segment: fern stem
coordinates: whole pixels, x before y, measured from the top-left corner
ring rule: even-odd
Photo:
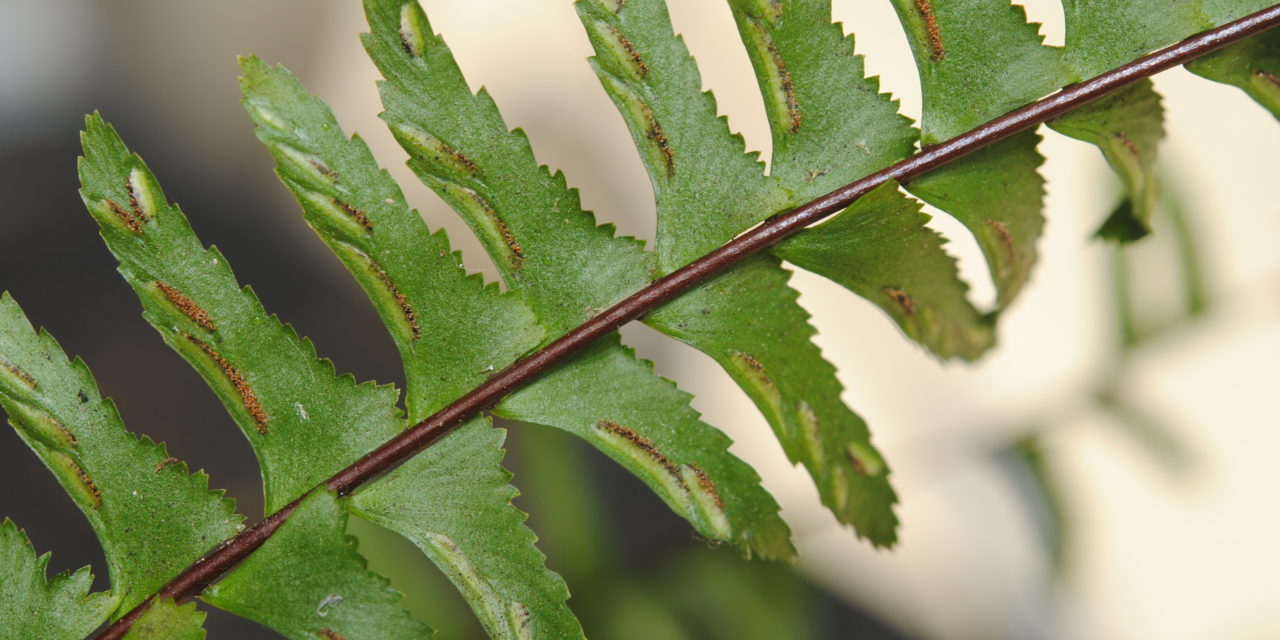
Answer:
[[[1280,24],[1280,3],[1241,19],[1194,36],[1027,105],[944,142],[924,148],[921,152],[789,211],[769,219],[708,254],[641,289],[536,352],[505,369],[443,409],[395,437],[327,480],[323,487],[344,495],[398,466],[480,412],[493,407],[502,398],[525,385],[587,345],[726,270],[742,260],[839,211],[890,179],[902,184],[1007,137],[1043,123],[1137,81],[1199,57]],[[290,516],[301,497],[225,542],[99,634],[96,640],[119,640],[156,597],[184,602],[193,598],[261,546]]]

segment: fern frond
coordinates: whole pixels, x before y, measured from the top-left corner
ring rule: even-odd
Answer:
[[[0,525],[0,566],[5,568],[0,575],[0,638],[11,640],[40,637],[49,640],[77,640],[84,637],[106,618],[116,603],[108,592],[89,593],[93,578],[88,566],[71,573],[63,573],[47,578],[48,553],[38,557],[25,532],[7,518]]]
[[[760,3],[740,0],[731,3],[738,26],[751,58],[770,118],[774,148],[770,172],[802,200],[816,197],[908,156],[914,148],[918,135],[907,118],[897,113],[897,102],[879,91],[878,80],[865,77],[862,57],[854,52],[853,37],[844,38],[839,25],[831,23],[830,1]],[[828,224],[799,232],[789,243],[774,249],[774,254],[844,285],[883,308],[907,334],[941,358],[976,359],[994,344],[994,331],[989,320],[981,317],[966,298],[968,287],[959,279],[954,260],[943,251],[940,239],[922,226],[928,217],[889,215],[877,233],[889,233],[894,222],[901,221],[901,240],[912,244],[885,251],[866,241],[862,224]],[[905,212],[917,207],[903,195],[893,204],[886,193],[867,206],[884,211]],[[847,213],[837,219],[866,219],[870,210],[854,205],[862,214]]]
[[[718,116],[713,95],[702,91],[699,70],[680,37],[674,34],[663,0],[632,0],[618,5],[594,0],[577,0],[575,7],[597,54],[590,61],[606,92],[621,112],[650,176],[658,211],[656,251],[660,273],[669,273],[715,248],[747,228],[793,204],[795,199],[775,181],[763,178],[764,166],[754,154],[747,154],[742,137],[730,133],[727,120]]]
[[[487,419],[475,419],[381,479],[351,496],[351,508],[363,518],[392,530],[413,542],[435,563],[469,603],[476,616],[493,639],[520,640],[527,638],[583,638],[581,626],[566,604],[570,592],[561,577],[545,567],[545,556],[534,546],[537,536],[523,523],[527,516],[510,504],[518,493],[509,482],[511,475],[500,466],[505,431],[492,428]]]
[[[112,236],[104,234],[124,265],[123,270],[139,292],[152,324],[191,361],[216,391],[234,371],[243,385],[227,404],[262,459],[266,479],[279,478],[277,501],[293,497],[283,490],[306,491],[402,430],[393,388],[357,385],[351,376],[335,377],[331,363],[317,359],[313,347],[265,312],[250,291],[239,289],[224,258],[200,259],[202,247],[175,206],[152,218],[170,220],[168,228],[147,229],[151,242],[178,244],[173,253],[184,253],[191,258],[147,261],[132,245],[111,244]],[[557,603],[549,609],[525,610],[525,615],[576,622],[563,604],[567,594],[559,577],[542,569],[543,556],[532,548],[533,536],[519,524],[526,518],[509,503],[515,492],[504,486],[510,475],[501,471],[495,456],[492,471],[480,465],[468,465],[467,504],[460,505],[469,525],[490,527],[506,560],[481,576],[506,588],[547,593],[539,600]],[[103,168],[115,165],[118,174],[142,165],[104,123],[90,123],[94,151],[85,164]],[[347,595],[349,610],[359,603],[372,608],[399,599],[382,593],[387,588],[368,579],[362,564],[340,564],[337,555],[327,563],[308,563],[314,574],[347,574],[347,584],[363,584],[374,591],[359,598]],[[229,575],[215,603],[252,618],[259,612],[254,599],[235,587],[241,580],[254,581],[252,572],[245,578]],[[406,521],[403,516],[383,518],[382,523],[408,536],[410,528],[429,527],[449,529],[448,522],[456,518],[419,495],[409,502],[432,508],[433,519]],[[179,321],[175,309],[193,323],[196,316],[208,323],[200,342],[210,346],[193,355],[183,341],[194,342],[188,332],[173,340],[166,329]],[[328,154],[306,156],[306,162],[320,178],[340,180]],[[473,428],[453,435],[451,440],[479,442],[500,452],[501,435],[496,440]],[[150,282],[173,282],[187,292],[176,304],[174,295],[148,296]],[[286,634],[296,626],[289,621],[309,614],[299,609],[285,618],[262,619]],[[360,172],[371,158],[350,157],[350,164],[341,168]],[[541,581],[509,579],[512,573],[542,572]],[[449,560],[423,548],[448,574]],[[261,409],[260,413],[241,408],[249,396]],[[474,515],[485,504],[490,517],[479,521]],[[487,602],[473,597],[472,603],[482,615]],[[214,368],[198,356],[215,352]],[[282,470],[273,475],[265,472],[271,464]],[[306,602],[294,599],[292,606],[305,608]],[[167,323],[156,320],[168,311]],[[367,490],[380,495],[377,484]],[[466,552],[478,551],[464,543]],[[97,149],[112,149],[111,156]],[[433,469],[420,475],[431,478]],[[495,488],[492,478],[502,479]]]
[[[120,270],[143,304],[144,316],[174,350],[190,363],[216,393],[252,445],[261,466],[268,513],[284,506],[402,429],[394,388],[357,384],[352,376],[337,376],[332,362],[318,358],[312,345],[267,312],[251,289],[240,287],[226,259],[214,249],[206,249],[193,232],[180,208],[169,204],[153,175],[137,155],[130,153],[113,129],[97,115],[88,118],[84,140],[85,156],[81,166],[84,199],[102,227],[103,238],[120,263]],[[113,223],[111,202],[126,205],[137,200],[140,219],[145,218],[138,231]]]
[[[568,188],[564,178],[537,164],[525,133],[508,129],[491,97],[483,90],[473,95],[443,40],[433,33],[426,16],[416,2],[365,1],[371,32],[362,36],[366,50],[385,79],[378,85],[386,111],[381,115],[410,156],[410,165],[423,181],[462,216],[486,248],[511,291],[530,290],[525,299],[552,336],[557,336],[647,283],[654,264],[637,239],[614,237],[612,225],[599,226],[591,215],[581,209],[577,191]]]
[[[71,362],[50,334],[35,331],[13,298],[6,293],[0,295],[0,402],[19,435],[42,460],[90,522],[104,550],[112,587],[108,607],[96,595],[79,614],[86,617],[62,621],[65,625],[94,627],[102,621],[89,616],[110,611],[114,618],[133,608],[206,552],[211,545],[235,533],[241,524],[231,501],[208,489],[208,478],[202,473],[188,474],[186,465],[169,456],[163,446],[127,433],[112,401],[102,398],[86,365],[79,358]],[[20,606],[22,598],[2,601],[2,607]]]
[[[206,633],[202,625],[207,614],[198,610],[194,602],[178,605],[171,599],[164,599],[153,603],[131,626],[124,640],[205,640]]]
[[[717,361],[754,401],[770,423],[791,462],[804,464],[818,487],[824,503],[843,521],[880,546],[895,541],[894,494],[887,481],[887,466],[871,444],[865,423],[840,401],[842,389],[831,366],[813,343],[807,313],[797,305],[797,294],[786,285],[789,276],[776,259],[757,258],[742,265],[647,316],[646,323],[699,349]],[[741,138],[731,135],[709,95],[702,92],[695,62],[672,28],[662,0],[634,0],[617,7],[582,0],[576,5],[598,55],[592,60],[598,75],[631,129],[654,186],[659,222],[658,260],[663,272],[679,267],[773,213],[784,199],[793,198],[779,179],[763,175],[763,166],[745,154]],[[654,132],[659,131],[672,157],[643,153],[644,147],[655,143]],[[627,73],[627,59],[614,55],[618,46],[632,54],[631,63],[652,71]]]
[[[555,336],[604,308],[589,305],[617,301],[625,287],[639,288],[653,272],[653,259],[636,240],[614,237],[610,226],[596,226],[560,173],[554,175],[536,164],[524,136],[507,130],[491,98],[471,93],[443,41],[435,35],[416,1],[366,0],[366,11],[373,31],[365,36],[366,48],[386,79],[380,86],[387,111],[382,115],[410,155],[410,167],[481,234],[497,231],[502,240],[484,244],[510,286],[536,312],[548,336]],[[773,498],[760,486],[757,474],[727,451],[729,440],[690,410],[686,394],[664,392],[672,387],[613,338],[564,366],[562,381],[572,380],[573,394],[566,397],[564,383],[545,376],[521,392],[518,405],[500,404],[495,413],[554,427],[579,435],[647,483],[677,513],[686,518],[707,539],[730,541],[746,552],[777,559],[795,554]],[[657,390],[645,412],[633,411],[636,387]],[[448,139],[422,137],[428,132],[446,132]]]
[[[366,570],[366,560],[355,550],[355,539],[345,536],[347,515],[338,499],[328,492],[316,491],[302,500],[287,522],[256,552],[201,597],[209,603],[258,622],[293,640],[341,638],[348,640],[414,640],[426,637],[431,632],[397,605],[401,595],[391,590],[386,579]],[[281,567],[306,567],[305,571],[281,571]]]
[[[797,234],[774,249],[772,253],[799,267],[823,275],[878,305],[900,325],[906,334],[942,358],[957,356],[971,361],[983,355],[995,342],[993,323],[980,315],[965,297],[968,287],[958,276],[954,259],[943,250],[944,239],[925,225],[929,220],[919,203],[899,193],[896,183],[885,183],[824,224]]]
[[[376,163],[367,146],[359,137],[346,138],[326,104],[312,95],[283,67],[272,68],[253,57],[241,60],[241,84],[245,106],[256,126],[254,130],[277,160],[277,173],[301,204],[308,223],[357,278],[381,316],[401,354],[407,379],[406,400],[410,421],[415,423],[482,382],[492,370],[503,368],[544,339],[543,329],[526,305],[514,295],[499,295],[496,286],[485,287],[479,275],[466,275],[443,230],[432,233],[408,205],[398,185]],[[313,181],[312,161],[322,163],[331,173]]]

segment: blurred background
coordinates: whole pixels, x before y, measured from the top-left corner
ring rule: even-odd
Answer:
[[[1166,205],[1155,236],[1123,252],[1089,237],[1118,201],[1118,187],[1096,149],[1045,130],[1048,226],[1031,286],[1002,320],[999,347],[975,366],[941,365],[911,343],[874,306],[815,276],[798,272],[793,280],[846,387],[846,402],[865,417],[894,470],[902,529],[897,549],[877,552],[834,522],[804,472],[791,467],[752,404],[710,360],[641,326],[623,330],[627,340],[690,393],[706,419],[735,438],[734,451],[759,469],[795,532],[802,557],[794,568],[739,561],[730,550],[710,550],[640,485],[570,438],[514,426],[507,460],[552,567],[565,574],[588,632],[598,638],[1280,638],[1280,533],[1277,390],[1280,376],[1280,205],[1274,195],[1280,126],[1239,91],[1174,70],[1154,80],[1166,99]],[[401,382],[397,357],[364,296],[305,225],[238,103],[235,55],[252,53],[287,66],[333,107],[347,132],[361,132],[433,227],[446,226],[471,268],[495,277],[485,255],[447,208],[403,167],[404,155],[379,122],[374,72],[355,36],[365,28],[357,1],[193,2],[0,0],[0,282],[70,352],[84,357],[133,430],[166,442],[172,454],[208,471],[251,518],[261,514],[260,483],[251,453],[212,394],[147,326],[76,194],[75,160],[83,114],[98,109],[146,159],[206,242],[216,244],[272,311],[314,340],[321,354],[361,379]],[[540,161],[565,171],[587,208],[630,235],[653,239],[653,204],[648,182],[625,127],[585,62],[591,51],[568,0],[427,0],[424,4],[475,88],[488,86],[510,124],[527,130]],[[57,572],[92,563],[103,589],[105,569],[91,530],[37,460],[8,429],[0,431],[0,515],[14,518]],[[671,0],[672,15],[732,127],[767,158],[770,144],[763,109],[727,6],[718,0]],[[410,545],[367,526],[352,525],[370,562],[406,594],[411,609],[447,637],[473,637],[477,628],[458,600]],[[835,15],[907,115],[919,118],[919,91],[909,52],[889,2],[835,0]],[[995,297],[976,246],[958,224],[936,218],[981,306]],[[1062,44],[1062,12],[1056,0],[1025,2],[1050,44]],[[210,638],[277,638],[250,623],[211,612]]]

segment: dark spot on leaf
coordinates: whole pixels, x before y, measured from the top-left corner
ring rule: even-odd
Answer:
[[[902,307],[905,313],[909,316],[914,316],[916,313],[916,304],[910,295],[902,289],[888,287],[883,290],[891,298]]]
[[[417,320],[416,313],[407,298],[392,281],[386,272],[370,258],[369,263],[370,269],[373,271],[395,301],[409,326],[414,340],[421,339],[421,330]]]
[[[137,220],[143,223],[147,222],[149,218],[139,204],[132,181],[126,178],[125,187],[128,193],[131,206]]]
[[[716,489],[714,484],[706,473],[697,464],[691,464],[690,466],[697,478],[699,484],[712,498],[717,507],[723,509],[724,505],[723,500]]]
[[[1257,69],[1252,72],[1254,75],[1275,86],[1280,87],[1280,78],[1273,74],[1263,69]]]
[[[987,220],[986,224],[996,232],[1001,242],[1005,247],[1008,253],[1011,262],[1016,262],[1016,251],[1013,237],[1007,226],[1004,222],[996,220]]]
[[[349,215],[359,224],[367,230],[373,232],[373,226],[371,222],[363,211],[335,197],[332,201]]]
[[[177,309],[206,330],[213,332],[217,330],[206,310],[178,290],[164,282],[156,281],[156,286]]]
[[[646,78],[649,71],[649,68],[633,45],[616,27],[610,26],[611,31],[623,48],[630,59],[632,64],[640,78]]]
[[[1132,153],[1135,158],[1141,158],[1141,153],[1130,137],[1123,133],[1117,133],[1116,137],[1127,150]]]
[[[662,129],[650,112],[649,126],[646,132],[646,136],[657,145],[663,156],[666,172],[669,177],[674,175],[674,154]]]
[[[244,407],[254,421],[256,429],[260,434],[266,435],[268,423],[266,411],[243,375],[215,350],[209,345],[197,338],[187,334],[186,339],[196,346],[214,361],[240,396]]]
[[[0,360],[0,365],[22,384],[30,389],[34,390],[38,388],[36,381],[24,370],[16,365]]]
[[[932,58],[935,62],[939,62],[943,58],[945,54],[944,44],[930,0],[915,0],[915,4],[924,20],[932,51]]]
[[[101,493],[85,470],[77,464],[73,462],[67,462],[77,474],[81,482],[88,491],[96,506],[101,506],[102,500]]]
[[[131,233],[138,234],[142,231],[141,222],[133,214],[126,210],[113,200],[108,200],[107,203],[112,212],[117,216]]]
[[[609,420],[599,420],[596,426],[621,436],[643,451],[649,456],[663,466],[683,486],[683,481],[680,475],[678,467],[669,459],[648,439],[641,436],[631,429]]]

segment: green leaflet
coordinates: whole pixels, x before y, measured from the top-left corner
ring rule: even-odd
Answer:
[[[777,261],[758,258],[648,315],[646,323],[705,352],[723,366],[763,411],[792,462],[803,462],[819,487],[823,500],[842,522],[854,524],[859,534],[882,546],[895,540],[894,496],[887,483],[887,467],[870,443],[865,423],[842,404],[834,370],[808,338],[814,333],[786,282],[789,276]],[[596,50],[594,66],[641,146],[648,116],[618,96],[637,95],[661,124],[666,139],[684,141],[691,159],[682,165],[681,145],[671,144],[678,165],[695,169],[671,171],[663,158],[646,157],[646,165],[655,186],[660,232],[669,234],[657,246],[663,270],[680,266],[776,211],[775,197],[782,197],[778,179],[763,176],[763,166],[743,154],[742,144],[715,115],[714,103],[701,91],[696,66],[680,39],[672,31],[664,2],[657,0],[631,0],[613,11],[609,6],[582,1],[576,4]],[[649,71],[624,81],[629,93],[619,90],[622,67],[610,54],[609,33],[647,64]],[[660,72],[659,65],[681,71],[672,79]],[[796,114],[786,113],[781,126],[787,125]]]
[[[525,389],[515,392],[494,411],[499,416],[561,427],[583,438],[645,481],[673,510],[687,518],[702,534],[714,539],[729,541],[749,552],[768,558],[786,558],[793,554],[786,525],[776,516],[776,504],[762,491],[740,491],[731,488],[759,486],[759,478],[753,469],[735,457],[723,454],[730,442],[726,435],[699,422],[697,413],[687,405],[691,397],[652,372],[652,363],[638,360],[630,349],[623,347],[616,335],[603,339]],[[595,398],[604,379],[613,387],[606,404],[600,404]]]
[[[498,295],[496,286],[484,287],[479,276],[466,276],[443,233],[431,234],[417,213],[408,208],[398,187],[377,164],[361,140],[346,138],[328,108],[283,68],[272,69],[254,58],[241,63],[245,105],[257,124],[257,132],[276,157],[283,181],[293,190],[313,227],[360,281],[375,304],[386,297],[389,282],[395,304],[382,304],[384,322],[400,347],[409,385],[407,397],[411,420],[417,422],[482,381],[489,372],[506,367],[522,352],[535,345],[543,333],[519,298]],[[503,435],[488,428],[486,420],[450,436],[435,446],[469,451],[460,458],[470,462],[455,469],[454,487],[470,487],[455,513],[441,509],[428,493],[398,491],[396,481],[389,478],[364,491],[363,503],[374,503],[366,517],[416,542],[468,600],[477,616],[494,632],[492,598],[473,587],[446,554],[419,533],[427,529],[463,541],[465,551],[475,553],[466,528],[455,525],[463,512],[467,527],[489,527],[491,543],[503,561],[487,563],[471,577],[516,595],[532,628],[554,630],[556,638],[580,627],[565,603],[569,593],[560,577],[544,568],[544,556],[534,548],[535,536],[522,524],[526,516],[509,503],[516,492],[507,482],[511,476],[500,467]],[[336,199],[362,214],[365,225],[326,224],[324,209],[315,207],[314,191],[292,178],[307,175],[289,160],[294,149],[334,170],[324,198]],[[416,485],[442,473],[419,458],[408,464],[419,472],[398,471],[391,475]],[[377,511],[378,500],[392,500],[396,507],[385,512]],[[409,317],[417,331],[398,330]],[[379,277],[367,277],[371,264]],[[480,457],[486,446],[493,451]]]
[[[416,213],[408,208],[398,187],[377,165],[362,140],[346,138],[328,108],[283,68],[272,69],[254,58],[241,64],[246,107],[257,123],[257,132],[272,151],[285,184],[293,190],[313,227],[359,279],[374,303],[385,296],[389,281],[398,295],[381,315],[401,350],[409,386],[407,400],[413,421],[420,420],[482,381],[489,372],[505,367],[543,335],[530,312],[516,296],[498,296],[496,286],[483,287],[479,276],[466,276],[443,233],[431,234]],[[492,597],[471,587],[468,576],[515,594],[532,628],[555,632],[548,637],[570,637],[579,626],[565,603],[569,593],[560,577],[544,568],[544,556],[534,548],[535,536],[522,524],[526,516],[509,503],[516,493],[500,464],[503,436],[480,421],[435,445],[454,452],[469,463],[453,469],[452,488],[467,487],[454,511],[442,510],[429,493],[400,490],[399,477],[415,486],[443,476],[441,470],[419,458],[408,464],[418,471],[400,470],[360,494],[368,518],[414,541],[454,583],[486,626],[496,633],[504,625],[494,623]],[[334,170],[325,197],[338,199],[365,216],[367,224],[335,231],[315,205],[311,189],[299,186],[294,176],[307,177],[290,161],[289,152],[296,149]],[[501,560],[484,563],[473,576],[457,572],[452,556],[441,551],[422,531],[460,540],[461,550],[475,555],[470,529],[482,523],[491,531],[488,542]],[[417,333],[396,330],[405,322],[404,307],[410,308]],[[361,277],[372,263],[382,278]],[[362,258],[348,259],[354,249]],[[384,504],[396,505],[385,511],[378,510]]]
[[[197,610],[194,602],[178,606],[170,599],[153,603],[133,624],[125,635],[123,640],[205,640],[206,634],[202,626],[206,614]]]
[[[372,32],[363,36],[366,49],[385,79],[379,86],[386,111],[381,115],[410,156],[410,167],[465,219],[483,243],[512,291],[530,290],[524,297],[547,329],[548,336],[558,336],[647,283],[654,266],[637,239],[614,237],[612,225],[597,226],[592,216],[582,211],[576,190],[569,189],[563,176],[538,165],[523,131],[509,131],[488,93],[472,94],[443,40],[433,34],[425,15],[414,1],[366,0],[365,7]]]
[[[1065,57],[1071,69],[1069,81],[1082,81],[1208,28],[1216,26],[1270,5],[1269,0],[1114,0],[1099,3],[1086,0],[1064,0],[1066,39]],[[1092,103],[1047,124],[1063,134],[1097,145],[1123,182],[1129,195],[1129,206],[1117,210],[1099,229],[1098,237],[1124,242],[1136,240],[1151,232],[1150,219],[1160,191],[1154,168],[1158,144],[1163,137],[1163,109],[1149,79],[1118,93]],[[1268,82],[1265,72],[1256,75],[1256,67],[1237,59],[1223,65],[1217,80],[1240,85],[1265,104],[1269,84],[1272,95],[1280,98],[1280,83]],[[1248,52],[1253,58],[1263,58],[1261,50]]]
[[[336,378],[331,363],[317,358],[309,342],[297,339],[292,331],[267,315],[254,295],[238,288],[225,260],[216,254],[211,261],[175,206],[150,217],[154,220],[144,232],[150,241],[162,245],[164,260],[139,257],[135,244],[111,244],[113,236],[104,229],[104,236],[125,265],[122,269],[148,308],[148,318],[196,367],[215,390],[234,379],[233,394],[220,393],[250,439],[263,464],[269,511],[276,509],[398,433],[402,427],[391,388],[356,384],[350,376]],[[112,130],[99,122],[90,124],[89,142],[99,151],[83,164],[110,174],[110,167],[143,167],[140,158],[129,154]],[[186,341],[172,339],[166,324],[186,321],[204,330],[199,339],[210,348],[194,354],[187,348],[190,334],[180,334]],[[331,159],[312,155],[303,159],[319,175],[337,182],[341,176],[327,164]],[[232,611],[254,617],[253,601],[224,595],[217,601]],[[362,567],[338,565],[333,571],[349,571],[351,584],[370,584]],[[341,166],[356,175],[377,172],[376,164],[370,172],[357,155]],[[151,295],[148,282],[165,282],[178,296],[161,288],[163,296]],[[218,354],[211,367],[200,356],[211,352]],[[236,594],[234,575],[227,579],[228,594]],[[364,595],[373,602],[384,595],[379,592]],[[260,411],[245,410],[250,398]],[[266,433],[259,432],[260,419],[266,423]],[[515,513],[508,500],[498,503]],[[271,619],[264,622],[287,624],[287,620]],[[147,277],[132,276],[144,268]],[[423,404],[440,400],[423,397]],[[339,535],[330,544],[340,544]]]
[[[1280,119],[1280,30],[1273,29],[1203,57],[1187,65],[1190,71],[1206,78],[1238,87]]]
[[[956,356],[972,361],[983,354],[995,342],[994,329],[989,319],[981,317],[965,297],[968,286],[958,278],[954,260],[942,250],[944,239],[925,225],[929,218],[915,201],[901,194],[894,183],[888,183],[867,194],[827,223],[786,240],[773,250],[776,255],[802,268],[829,278],[882,307],[909,337],[925,345],[941,358]]]
[[[1150,80],[1145,80],[1077,109],[1048,123],[1054,131],[1097,145],[1108,162],[1121,178],[1129,194],[1130,206],[1116,211],[1129,220],[1108,220],[1098,232],[1099,237],[1126,242],[1136,240],[1150,232],[1150,219],[1159,198],[1159,185],[1154,171],[1158,145],[1164,136],[1163,115],[1159,94],[1155,91]]]
[[[214,249],[206,249],[192,231],[180,209],[167,203],[158,183],[138,155],[130,153],[113,129],[96,115],[89,118],[84,136],[85,158],[80,164],[83,198],[100,225],[107,245],[120,262],[120,270],[138,295],[144,307],[144,316],[170,345],[198,371],[223,402],[250,441],[262,467],[267,513],[280,508],[399,432],[402,427],[394,388],[357,384],[352,375],[337,377],[332,363],[317,357],[311,341],[300,339],[292,329],[268,314],[250,288],[240,288],[226,260]],[[134,230],[116,223],[114,208],[131,208],[131,197],[147,220]]]
[[[41,331],[38,335],[12,297],[0,294],[0,401],[20,436],[42,460],[88,519],[103,546],[112,586],[113,617],[125,613],[218,543],[236,532],[241,522],[230,501],[208,489],[208,478],[202,473],[189,475],[185,464],[169,457],[163,446],[127,433],[113,403],[101,397],[87,366],[81,360],[69,361],[52,336]]]
[[[773,145],[770,172],[802,202],[824,194],[908,156],[914,150],[917,135],[909,119],[897,113],[898,103],[880,92],[878,78],[866,78],[862,56],[854,54],[854,37],[845,37],[839,24],[832,24],[830,0],[777,1],[731,0],[730,4],[759,83],[769,119]]]
[[[120,269],[144,304],[144,316],[179,353],[191,363],[217,393],[250,440],[262,466],[267,512],[274,511],[398,433],[402,426],[393,388],[356,384],[352,376],[337,377],[331,363],[317,358],[313,346],[266,312],[251,291],[239,287],[224,257],[204,248],[177,207],[168,205],[158,183],[138,156],[130,153],[113,129],[97,116],[90,117],[84,135],[85,158],[80,164],[84,199],[103,227],[103,237],[122,264]],[[333,574],[347,573],[348,583],[376,586],[361,564],[333,565]],[[115,211],[112,202],[127,202],[138,224],[117,228],[103,217]],[[234,613],[254,617],[257,600],[223,596],[218,603]],[[300,612],[287,609],[264,623],[283,623]],[[228,593],[236,595],[239,577],[231,576],[225,582]],[[342,544],[341,531],[329,534],[335,547]],[[370,602],[387,596],[380,591],[364,595]],[[313,534],[321,538],[327,533],[319,528]]]
[[[923,95],[922,142],[931,145],[948,139],[1060,88],[1066,71],[1061,51],[1044,45],[1035,25],[1027,23],[1023,7],[999,0],[892,0],[905,30],[920,72]]]
[[[1098,230],[1097,237],[1122,242],[1135,241],[1151,232],[1150,218],[1159,196],[1159,186],[1154,170],[1158,145],[1163,138],[1163,108],[1150,80],[1146,80],[1076,110],[1047,124],[1058,132],[1096,145],[1121,179],[1128,193],[1130,206],[1119,209]],[[1064,3],[1066,27],[1066,57],[1071,70],[1070,81],[1081,81],[1200,30],[1199,0],[1178,0],[1156,4],[1148,0],[1116,2],[1104,13],[1091,3],[1069,0]]]
[[[48,553],[38,557],[25,532],[7,518],[0,525],[0,567],[5,568],[0,574],[0,640],[23,640],[36,637],[48,640],[80,640],[105,620],[115,603],[107,592],[89,593],[93,577],[88,566],[71,573],[61,573],[50,579],[47,575]]]
[[[1203,57],[1187,65],[1189,70],[1206,78],[1238,87],[1280,119],[1280,30],[1272,29]],[[1272,6],[1273,0],[1203,0],[1201,11],[1207,22],[1212,25],[1220,25]]]
[[[613,237],[611,227],[596,227],[560,174],[553,176],[536,165],[524,136],[508,132],[493,102],[485,94],[473,95],[460,75],[447,47],[432,31],[416,2],[368,0],[365,7],[373,32],[365,36],[366,48],[386,79],[380,86],[387,111],[382,115],[411,156],[409,165],[483,236],[496,220],[502,241],[485,244],[512,289],[533,307],[549,336],[556,336],[646,283],[654,268],[651,256],[635,240]],[[686,395],[668,393],[655,398],[646,420],[662,416],[663,422],[632,422],[624,426],[642,441],[670,429],[670,416],[681,416],[681,431],[689,434],[681,447],[664,455],[675,467],[698,465],[724,501],[738,500],[753,507],[728,513],[728,528],[698,508],[683,506],[669,474],[654,474],[652,458],[614,455],[616,459],[662,495],[707,538],[724,539],[727,533],[747,551],[770,557],[790,557],[794,552],[780,531],[786,531],[773,500],[750,473],[717,478],[718,469],[732,470],[741,465],[727,453],[727,440],[688,409]],[[615,341],[608,348],[613,370],[601,369],[583,401],[590,401],[595,413],[587,423],[545,380],[532,383],[521,395],[565,405],[564,411],[538,414],[535,421],[579,434],[609,414],[627,411],[632,396],[614,380],[629,379],[654,389],[670,386]],[[618,445],[593,434],[589,441],[609,455]],[[449,132],[444,147],[423,136],[428,132]],[[513,247],[519,247],[519,261],[511,260]]]
[[[1060,51],[1044,46],[1035,26],[1027,23],[1022,7],[989,0],[893,0],[919,68],[924,101],[921,141],[933,145],[1049,93],[1065,84],[1066,69]],[[1007,308],[1025,283],[1036,258],[1035,246],[1042,229],[1043,181],[1035,170],[1042,160],[1034,148],[1038,138],[1030,131],[988,148],[980,158],[967,157],[906,186],[910,192],[957,218],[973,233],[987,261],[997,288],[997,309]]]
[[[797,294],[786,285],[789,275],[772,256],[756,257],[671,302],[649,316],[647,322],[664,333],[694,345],[719,362],[762,411],[792,462],[805,464],[824,501],[840,521],[854,526],[858,534],[879,546],[891,546],[896,539],[895,495],[888,482],[888,466],[871,444],[866,424],[840,400],[842,389],[832,368],[811,340],[814,330],[808,325],[808,314],[796,302]]]
[[[741,137],[730,134],[726,119],[717,117],[712,94],[701,91],[701,80],[695,63],[681,40],[674,35],[664,1],[634,0],[615,6],[593,0],[580,0],[574,5],[597,54],[590,61],[607,93],[623,115],[649,173],[659,209],[656,249],[660,273],[669,273],[719,246],[745,229],[795,203],[793,198],[774,181],[762,179],[763,167],[754,154],[747,155]]]
[[[1086,79],[1132,60],[1154,50],[1182,39],[1211,26],[1201,12],[1202,0],[1062,0],[1066,23],[1066,54],[1076,76],[1073,80]]]
[[[298,199],[309,224],[344,263],[362,285],[379,312],[401,354],[407,377],[407,403],[410,421],[417,422],[485,380],[490,372],[503,368],[543,339],[542,332],[531,312],[515,296],[499,295],[495,284],[485,288],[480,275],[466,275],[443,230],[432,234],[408,205],[398,185],[376,163],[362,139],[346,137],[324,102],[314,97],[284,67],[271,68],[255,57],[241,60],[241,83],[245,106],[257,126],[255,131],[276,158],[278,174]],[[315,181],[312,162],[319,162],[331,171]]]
[[[352,495],[351,507],[364,518],[402,534],[432,559],[467,599],[491,638],[518,640],[529,638],[581,638],[582,628],[564,603],[570,594],[561,577],[544,567],[545,557],[533,546],[537,536],[522,524],[527,516],[509,504],[517,492],[509,483],[510,474],[500,467],[504,431],[491,428],[488,419],[473,420],[376,482]]]
[[[878,80],[865,78],[862,58],[854,53],[853,39],[844,37],[839,25],[832,24],[829,1],[766,3],[738,0],[731,3],[743,39],[752,60],[770,118],[774,147],[771,172],[801,200],[812,199],[910,155],[917,136],[908,119],[896,113],[897,103],[879,92]],[[881,199],[880,205],[900,214],[892,216],[901,238],[894,251],[884,251],[858,237],[871,229],[859,230],[860,224],[825,225],[798,233],[788,249],[775,248],[774,253],[800,266],[840,282],[885,309],[907,334],[943,359],[958,356],[974,360],[994,343],[994,331],[965,298],[967,286],[959,280],[954,259],[946,255],[936,234],[922,227],[923,221],[908,200],[899,195],[896,204]],[[847,213],[842,219],[873,224],[879,234],[889,232],[889,224],[872,223],[866,214]],[[915,307],[933,307],[933,311],[917,314],[900,302],[907,289]],[[908,251],[915,259],[904,260],[897,251]],[[910,287],[902,278],[910,271]]]
[[[305,498],[286,522],[261,548],[235,568],[225,579],[208,590],[203,597],[208,602],[263,624],[294,640],[307,640],[341,638],[348,640],[393,640],[425,638],[431,631],[398,606],[399,594],[390,589],[385,579],[366,570],[364,558],[356,552],[354,539],[345,535],[347,515],[333,494],[320,490]]]
[[[972,232],[987,262],[997,287],[997,309],[1006,309],[1026,283],[1037,257],[1035,244],[1042,232],[1044,224],[1042,213],[1044,181],[1037,171],[1044,158],[1035,150],[1041,136],[1033,132],[1025,132],[988,147],[912,181],[906,186],[912,194],[952,215]]]

